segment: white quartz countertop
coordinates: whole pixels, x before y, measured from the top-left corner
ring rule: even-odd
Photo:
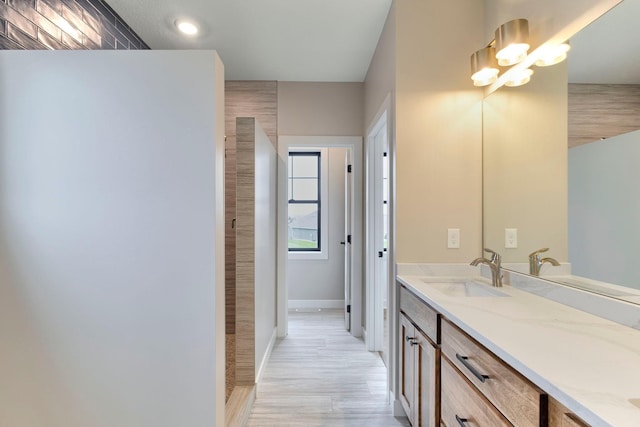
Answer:
[[[463,297],[449,296],[430,283],[458,280],[462,278],[423,276],[399,275],[398,280],[412,290],[426,302],[546,392],[593,426],[640,427],[640,331],[628,327],[509,286],[498,288],[507,297]],[[486,283],[490,283],[479,276],[467,278]]]

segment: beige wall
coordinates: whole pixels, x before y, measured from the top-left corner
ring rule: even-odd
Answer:
[[[567,218],[567,67],[565,62],[552,67],[538,68],[529,84],[515,88],[502,88],[485,99],[484,104],[484,205],[485,245],[503,255],[503,261],[528,263],[528,254],[540,248],[549,247],[548,255],[560,261],[567,261],[568,241]],[[505,228],[518,228],[518,249],[505,249]]]
[[[481,131],[481,109],[482,91],[473,87],[469,75],[469,55],[482,44],[482,3],[474,0],[405,0],[396,3],[397,24],[396,165],[396,237],[397,262],[467,262],[480,255],[481,245],[482,138]],[[447,228],[461,228],[461,249],[447,249]]]
[[[363,102],[364,87],[363,83],[335,83],[313,82],[278,82],[278,135],[314,136],[362,136]]]
[[[480,42],[477,48],[482,47],[482,42],[487,43],[493,39],[495,29],[503,23],[516,18],[525,18],[529,20],[530,38],[533,49],[546,41],[552,39],[560,42],[568,39],[581,29],[622,0],[530,0],[526,1],[500,0],[485,0],[485,27],[484,38]]]
[[[391,108],[393,113],[395,107],[393,100],[395,96],[396,72],[396,7],[394,2],[391,7],[364,82],[365,122],[365,129],[372,125],[381,106],[388,95],[392,97]],[[391,122],[393,122],[393,114],[391,114],[392,118]]]

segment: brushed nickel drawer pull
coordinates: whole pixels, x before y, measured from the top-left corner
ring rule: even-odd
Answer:
[[[460,418],[457,414],[456,416],[456,420],[461,427],[467,427],[466,424],[468,421],[468,419],[464,418]]]
[[[469,363],[468,358],[469,357],[458,355],[460,354],[456,353],[456,358],[474,375],[477,379],[483,383],[488,379],[489,379],[489,376],[481,374]]]

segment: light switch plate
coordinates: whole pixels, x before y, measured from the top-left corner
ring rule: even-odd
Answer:
[[[448,248],[452,248],[455,249],[460,248],[460,229],[458,228],[449,228],[448,231]]]
[[[513,228],[505,228],[505,248],[509,249],[512,248],[517,248],[517,229]]]

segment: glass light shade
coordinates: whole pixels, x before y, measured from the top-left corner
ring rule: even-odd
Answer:
[[[529,34],[528,21],[525,19],[515,19],[500,26],[495,32],[495,39],[496,57],[500,66],[509,66],[520,62],[525,58],[530,47],[529,42]]]
[[[568,41],[558,45],[545,48],[544,55],[538,60],[535,63],[536,66],[549,66],[557,64],[565,60],[570,49],[570,45]]]
[[[533,74],[533,70],[529,69],[525,69],[519,71],[511,70],[510,80],[509,80],[504,84],[509,87],[514,87],[521,86],[529,82],[532,74]]]
[[[496,81],[499,73],[498,64],[495,57],[495,49],[492,47],[487,47],[477,51],[471,55],[471,71],[472,75],[471,78],[474,82],[474,86],[485,86],[491,84]]]

